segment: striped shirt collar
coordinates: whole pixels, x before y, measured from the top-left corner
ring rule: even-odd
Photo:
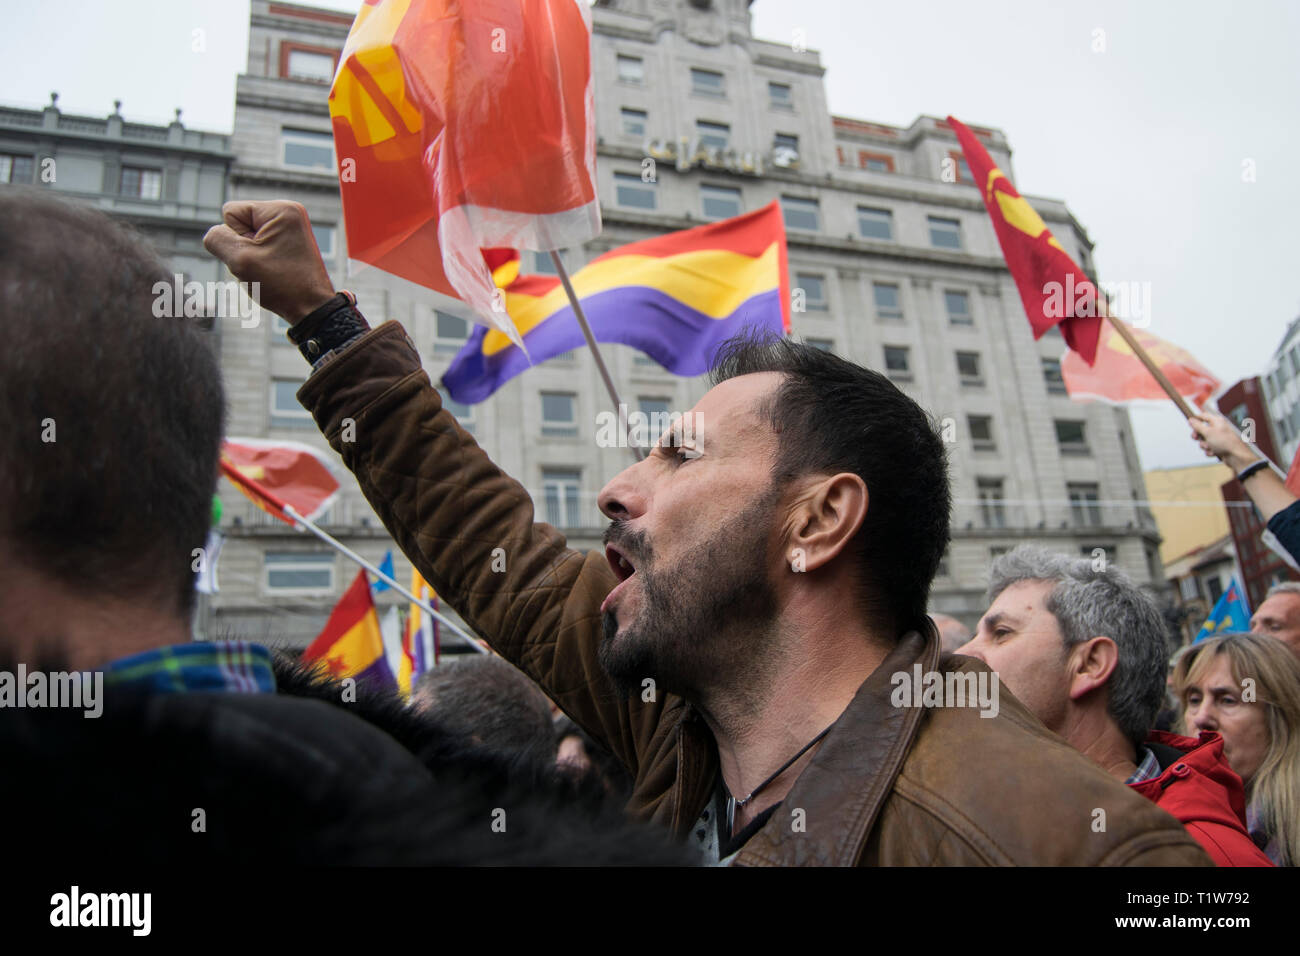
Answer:
[[[1148,747],[1141,748],[1143,755],[1134,773],[1126,779],[1125,783],[1131,785],[1143,782],[1159,776],[1162,771],[1154,752]]]
[[[156,692],[210,691],[244,693],[274,693],[276,686],[269,651],[264,646],[248,642],[232,641],[228,642],[201,642],[164,646],[113,661],[104,667],[105,683],[110,686],[144,686]]]

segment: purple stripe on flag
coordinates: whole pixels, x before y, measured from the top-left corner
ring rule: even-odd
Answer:
[[[386,655],[381,653],[371,664],[361,671],[353,675],[359,684],[369,684],[376,689],[392,689],[397,686],[397,682],[386,659]]]
[[[780,292],[777,287],[752,296],[727,317],[716,320],[658,290],[640,286],[625,286],[590,295],[581,300],[596,341],[623,344],[642,350],[674,374],[691,377],[708,371],[719,344],[746,328],[758,327],[783,335],[783,325]],[[470,404],[486,399],[507,380],[530,367],[523,352],[512,345],[488,357],[482,354],[482,343],[488,329],[478,325],[441,380],[454,401]],[[586,344],[570,304],[565,306],[524,334],[524,341],[535,364]]]

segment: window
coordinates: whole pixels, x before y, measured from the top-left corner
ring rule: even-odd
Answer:
[[[645,435],[650,444],[657,443],[659,439],[671,424],[670,411],[670,398],[639,396],[638,401],[638,409],[645,418]]]
[[[792,167],[797,165],[799,160],[799,149],[798,136],[793,134],[775,133],[773,147],[773,164],[778,167]]]
[[[991,451],[996,449],[992,428],[992,416],[980,415],[968,415],[968,426],[974,449],[980,451]]]
[[[1088,454],[1089,449],[1086,441],[1085,422],[1080,420],[1055,420],[1055,429],[1060,451],[1065,454]]]
[[[696,68],[691,68],[690,72],[692,88],[692,92],[698,95],[704,95],[718,97],[725,96],[725,79],[723,74],[718,72]]]
[[[1006,546],[994,546],[989,549],[991,559],[995,560],[999,557],[1008,553],[1010,548]]]
[[[469,323],[464,318],[440,311],[435,310],[435,331],[434,354],[457,354],[464,345],[469,333]]]
[[[889,210],[864,207],[859,206],[857,210],[860,233],[865,238],[892,240],[892,212]]]
[[[978,478],[977,483],[977,492],[980,505],[981,520],[985,528],[1006,528],[1006,519],[1004,505],[1003,480],[999,478]],[[997,552],[997,548],[992,551]]]
[[[614,173],[616,189],[616,200],[619,205],[636,208],[655,210],[656,204],[655,183],[643,181],[639,174]]]
[[[928,219],[931,243],[936,248],[960,250],[962,247],[959,221],[945,218],[930,216]]]
[[[707,149],[725,150],[729,146],[730,126],[727,124],[698,120],[696,124],[697,130],[697,138],[699,147]]]
[[[702,184],[701,188],[702,206],[702,213],[705,219],[725,219],[740,215],[742,208],[741,192],[739,188],[714,186],[707,184]]]
[[[786,228],[792,228],[813,231],[820,230],[820,221],[819,206],[817,200],[797,197],[783,196],[781,200]]]
[[[1042,369],[1048,392],[1055,394],[1066,394],[1066,388],[1061,369],[1060,359],[1042,358]]]
[[[542,418],[542,436],[576,437],[578,433],[576,414],[576,395],[571,393],[541,392]]]
[[[824,277],[820,275],[803,273],[796,273],[796,287],[804,292],[804,305],[807,310],[814,311],[826,311],[828,307]]]
[[[637,57],[622,55],[617,55],[617,74],[620,82],[643,86],[644,80],[644,71],[643,60]]]
[[[151,200],[161,199],[162,174],[161,170],[124,166],[121,170],[119,194],[125,196]]]
[[[793,104],[792,87],[788,84],[773,82],[768,82],[770,105],[774,108],[792,110]]]
[[[34,170],[34,158],[30,156],[7,154],[0,154],[0,183],[17,184],[29,184],[33,182]]]
[[[327,260],[332,258],[336,255],[335,240],[336,231],[334,226],[317,224],[313,223],[311,227],[321,257]]]
[[[1068,498],[1070,502],[1072,519],[1076,526],[1089,527],[1098,527],[1102,525],[1102,520],[1099,502],[1099,486],[1095,484],[1078,484],[1072,483],[1067,485]]]
[[[303,383],[301,380],[278,380],[272,380],[271,389],[270,426],[275,427],[288,427],[313,426],[314,422],[311,415],[297,400],[296,393]]]
[[[898,285],[883,283],[873,283],[873,294],[878,316],[883,319],[903,319],[903,314],[899,289]]]
[[[891,378],[907,380],[911,378],[909,349],[905,347],[884,346],[885,365],[887,373]]]
[[[547,522],[556,527],[563,528],[579,526],[580,520],[579,507],[580,473],[576,471],[543,469],[543,484]]]
[[[293,49],[288,52],[287,63],[287,74],[288,78],[328,84],[333,80],[335,69],[335,57],[329,53],[297,49]]]
[[[948,156],[951,161],[955,164],[955,170],[957,177],[955,181],[964,184],[974,184],[974,178],[962,152],[958,151],[949,151]]]
[[[275,552],[267,551],[264,555],[264,586],[267,591],[289,594],[333,591],[335,558],[333,553]]]
[[[626,135],[640,137],[645,137],[648,114],[645,110],[626,108],[621,108],[622,132]]]
[[[822,351],[834,353],[834,343],[832,339],[816,338],[807,338],[803,341],[809,346]]]
[[[1223,592],[1221,580],[1217,576],[1206,578],[1205,580],[1208,602],[1212,608],[1216,602],[1217,603]]]
[[[954,325],[973,325],[973,319],[971,315],[968,294],[962,291],[945,290],[944,295],[946,309],[950,323]]]
[[[281,136],[283,165],[300,168],[332,171],[334,166],[333,139],[331,133],[283,128]]]
[[[891,155],[874,153],[866,151],[859,151],[858,156],[859,167],[868,171],[875,172],[893,173],[895,169],[894,159]]]
[[[972,352],[958,351],[955,356],[960,379],[962,385],[980,385],[984,383],[980,362],[980,357],[978,353]]]

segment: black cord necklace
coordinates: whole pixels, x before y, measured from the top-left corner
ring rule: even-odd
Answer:
[[[761,783],[742,799],[738,800],[728,792],[727,809],[727,821],[728,833],[734,837],[734,818],[736,808],[745,806],[760,792],[770,784],[810,749],[827,735],[834,725],[834,723],[826,728],[803,747],[774,773]]]

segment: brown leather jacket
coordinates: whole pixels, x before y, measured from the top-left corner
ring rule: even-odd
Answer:
[[[616,582],[603,553],[573,551],[555,528],[536,521],[526,489],[498,468],[444,409],[401,325],[391,321],[374,330],[316,371],[298,393],[398,544],[440,595],[493,647],[534,679],[574,721],[611,749],[635,776],[629,814],[662,823],[684,838],[712,797],[719,768],[716,746],[701,716],[681,697],[662,693],[652,702],[617,697],[596,659],[602,632],[598,606]],[[753,865],[1211,865],[1207,856],[1172,817],[1112,778],[1047,730],[1004,690],[996,718],[981,717],[976,707],[902,708],[890,705],[891,675],[920,663],[923,670],[984,670],[984,664],[962,656],[940,661],[938,636],[932,629],[903,635],[885,662],[867,679],[775,813],[733,861]],[[493,571],[497,547],[504,550],[506,571]],[[351,419],[354,441],[341,441],[344,420]]]

